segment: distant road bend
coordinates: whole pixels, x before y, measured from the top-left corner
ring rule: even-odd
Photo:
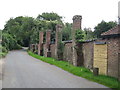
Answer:
[[[2,87],[5,88],[108,88],[100,84],[86,80],[86,79],[73,75],[53,65],[51,65],[49,64],[36,59],[28,55],[26,51],[24,50],[17,50],[13,51],[10,51],[8,55],[6,56],[4,65],[3,70],[3,78]]]

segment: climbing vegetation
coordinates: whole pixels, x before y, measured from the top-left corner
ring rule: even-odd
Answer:
[[[76,30],[75,37],[76,42],[79,42],[84,40],[84,36],[85,36],[83,31],[81,29],[77,29],[79,30]]]

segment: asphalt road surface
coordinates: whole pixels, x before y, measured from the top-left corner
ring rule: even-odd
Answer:
[[[69,73],[68,72],[61,69],[53,65],[51,65],[47,63],[43,62],[28,55],[26,51],[22,50],[18,50],[14,51],[10,51],[6,58],[5,58],[3,70],[3,75],[2,80],[3,78],[2,87],[5,88],[108,88],[100,84],[86,80],[86,79],[79,77]]]

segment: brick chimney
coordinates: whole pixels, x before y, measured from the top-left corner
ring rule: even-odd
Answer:
[[[46,48],[49,49],[50,42],[51,38],[51,30],[47,30],[46,33]]]
[[[38,55],[41,55],[42,46],[43,42],[43,38],[44,32],[39,32],[39,38],[38,51]]]
[[[47,49],[43,52],[45,52],[45,55],[43,56],[50,57],[51,55],[50,48],[51,36],[51,30],[47,30],[46,33],[46,42],[45,49]]]
[[[57,24],[56,27],[56,31],[55,44],[55,55],[56,59],[60,59],[58,57],[58,52],[57,54],[58,50],[58,45],[60,41],[61,43],[62,39],[62,30],[63,26],[59,24]]]
[[[73,23],[72,36],[72,52],[73,50],[72,58],[73,64],[74,66],[78,66],[79,63],[78,62],[77,50],[75,49],[76,45],[75,35],[76,31],[76,30],[81,29],[81,24],[82,16],[80,15],[77,15],[73,16]]]
[[[58,24],[56,26],[56,38],[55,43],[57,44],[59,40],[62,41],[61,30],[62,32],[62,25]],[[60,35],[61,36],[58,35],[59,33]]]
[[[80,15],[77,15],[73,16],[73,30],[80,29],[81,29],[81,24],[82,16]]]

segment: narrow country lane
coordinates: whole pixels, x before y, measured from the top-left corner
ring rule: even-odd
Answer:
[[[89,81],[83,78],[75,76],[53,65],[51,65],[49,64],[36,59],[28,55],[26,51],[22,50],[17,50],[13,51],[10,51],[6,58],[5,59],[3,70],[3,78],[2,87],[5,88],[106,88],[105,86],[98,84],[94,82]]]

